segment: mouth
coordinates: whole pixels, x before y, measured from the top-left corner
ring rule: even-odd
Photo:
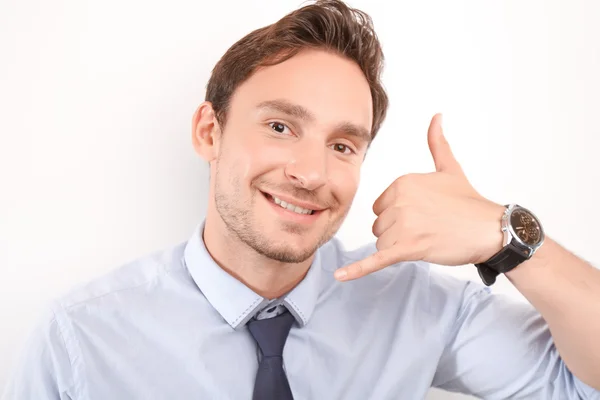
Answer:
[[[322,209],[312,209],[303,207],[292,202],[288,202],[268,193],[261,191],[262,195],[274,206],[278,208],[282,211],[287,211],[296,214],[300,216],[312,217],[317,215],[323,211]]]

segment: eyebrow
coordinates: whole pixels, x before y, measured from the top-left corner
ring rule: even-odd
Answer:
[[[310,122],[314,121],[316,118],[314,114],[304,107],[300,105],[294,104],[286,100],[280,99],[269,100],[259,103],[257,107],[259,109],[264,109],[276,111],[305,121]],[[342,122],[335,127],[335,132],[340,132],[348,136],[352,136],[367,143],[371,142],[371,135],[369,130],[355,124],[348,122]]]
[[[313,113],[312,113],[304,107],[299,105],[294,104],[286,100],[276,99],[278,100],[269,100],[261,102],[256,108],[263,109],[268,109],[276,111],[310,122],[316,119]]]
[[[370,131],[362,127],[348,122],[345,122],[338,125],[335,130],[343,133],[348,136],[352,136],[358,139],[367,143],[370,143],[371,137]]]

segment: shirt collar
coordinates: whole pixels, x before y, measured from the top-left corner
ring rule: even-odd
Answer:
[[[196,227],[192,236],[187,242],[184,252],[184,262],[193,280],[210,303],[228,323],[232,328],[237,329],[241,327],[258,312],[270,303],[269,299],[263,298],[224,270],[215,262],[206,248],[203,238],[204,221]],[[302,327],[309,322],[321,288],[321,257],[319,248],[316,253],[310,268],[302,281],[291,291],[282,298],[286,306]]]

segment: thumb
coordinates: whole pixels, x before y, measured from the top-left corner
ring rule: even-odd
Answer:
[[[437,113],[432,119],[428,131],[428,145],[434,161],[437,172],[446,172],[457,175],[464,175],[462,168],[455,158],[449,145],[443,133],[442,126],[442,114]]]

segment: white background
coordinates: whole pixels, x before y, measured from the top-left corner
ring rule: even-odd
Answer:
[[[194,154],[190,142],[191,117],[195,108],[204,98],[204,89],[213,65],[232,43],[254,29],[271,23],[301,4],[299,0],[241,1],[141,0],[1,0],[0,11],[0,391],[25,337],[46,301],[133,258],[187,239],[205,211],[207,188],[207,168]],[[574,252],[598,266],[600,259],[598,238],[600,169],[597,164],[600,141],[600,1],[391,1],[354,0],[351,4],[371,13],[386,54],[385,84],[391,99],[389,115],[363,167],[363,179],[352,210],[339,235],[351,248],[372,240],[372,202],[397,177],[405,173],[430,171],[433,167],[425,139],[428,123],[434,112],[443,111],[445,131],[455,153],[475,187],[486,196],[500,203],[517,202],[532,209],[542,220],[548,233]],[[477,279],[473,266],[444,269],[467,279]],[[503,278],[494,289],[520,296]],[[428,400],[463,398],[433,391]]]

